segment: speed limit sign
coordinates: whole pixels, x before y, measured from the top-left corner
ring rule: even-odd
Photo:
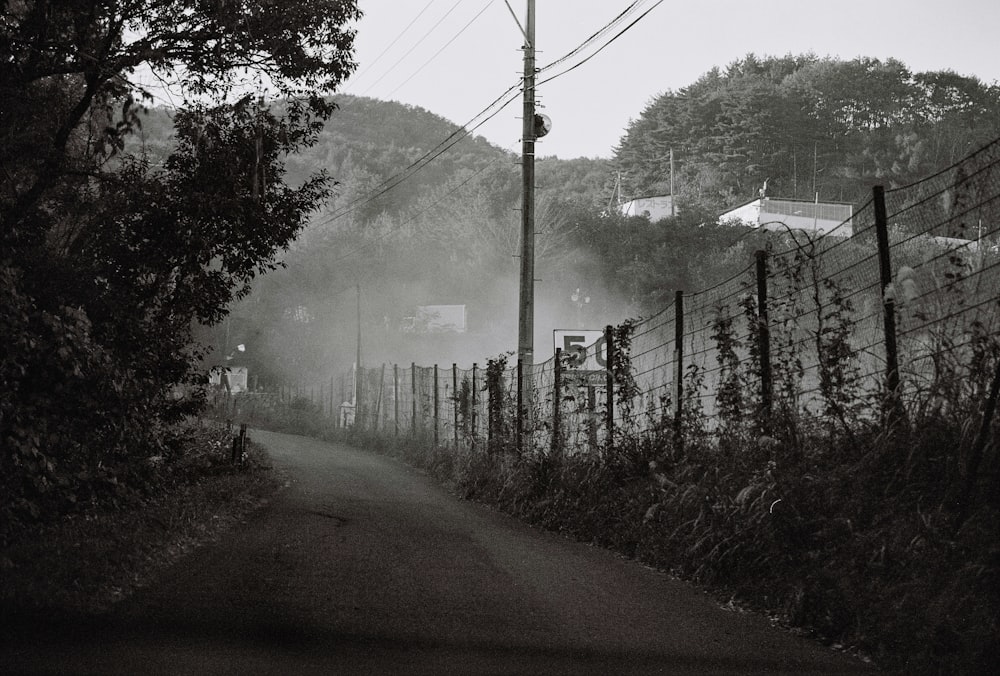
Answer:
[[[607,367],[607,350],[604,331],[596,330],[554,330],[554,347],[562,350],[563,360],[563,366],[568,369],[583,371],[605,371]]]

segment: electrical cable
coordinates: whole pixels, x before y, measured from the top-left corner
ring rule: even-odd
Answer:
[[[517,98],[503,99],[522,85],[520,81],[510,87],[469,121],[408,166],[404,170],[385,180],[368,193],[353,200],[331,215],[325,218],[321,223],[329,223],[355,211],[362,206],[384,195],[408,179],[495,116]],[[595,52],[577,64],[543,81],[548,82],[573,70],[595,56],[612,42],[626,32],[664,1],[658,0],[653,6],[615,35]],[[622,15],[626,15],[643,0],[632,5],[594,35],[600,35],[617,22]],[[578,53],[589,42],[593,42],[593,35],[565,56],[552,64],[562,62],[572,53]],[[499,104],[499,108],[488,115],[486,113]],[[478,122],[475,121],[484,115],[487,116]]]
[[[628,7],[608,23],[583,41],[580,45],[558,59],[542,67],[538,71],[539,74],[548,70],[565,61],[584,50],[588,46],[606,32],[622,21],[640,5],[648,0],[637,0]]]
[[[436,200],[430,203],[426,207],[382,233],[356,248],[333,259],[330,263],[335,263],[349,258],[379,242],[397,229],[414,221],[435,206],[439,204],[447,197],[453,194],[506,157],[502,155],[496,158],[444,193]]]
[[[602,51],[638,23],[663,2],[665,0],[658,0],[656,3],[600,47],[596,51],[567,69],[562,71],[535,84],[536,87],[549,82],[570,72],[583,65]]]
[[[471,19],[444,45],[400,84],[386,95],[386,99],[390,97],[397,91],[404,86],[418,74],[469,28],[493,3],[496,0],[489,0],[472,19]]]
[[[456,0],[455,4],[443,15],[438,20],[432,27],[392,65],[387,71],[368,87],[362,94],[362,96],[366,95],[372,88],[380,82],[387,76],[429,36],[461,3],[464,0]]]
[[[381,53],[377,56],[362,69],[354,75],[355,79],[361,78],[369,70],[403,37],[416,22],[436,0],[430,0],[396,37],[390,42],[388,46],[383,49]]]
[[[362,206],[380,197],[407,180],[423,168],[469,136],[477,129],[502,111],[508,105],[517,99],[517,95],[502,103],[499,108],[473,126],[469,126],[482,115],[500,102],[509,94],[518,88],[516,83],[463,127],[459,128],[434,147],[409,165],[405,169],[380,183],[370,192],[344,205],[339,211],[324,219],[321,223],[329,223],[355,211]]]

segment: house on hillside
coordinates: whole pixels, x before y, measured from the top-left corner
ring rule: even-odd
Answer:
[[[845,203],[830,203],[761,197],[742,204],[724,213],[719,218],[720,222],[737,221],[749,227],[760,227],[766,230],[781,230],[788,229],[802,231],[817,236],[830,234],[835,236],[850,237],[852,233],[853,205]]]
[[[625,216],[645,216],[654,222],[675,215],[672,196],[668,195],[638,197],[623,203],[619,207],[620,213]]]

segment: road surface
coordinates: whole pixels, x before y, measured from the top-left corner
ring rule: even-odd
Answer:
[[[257,432],[251,436],[264,444],[290,483],[266,509],[219,540],[187,557],[157,582],[116,607],[106,619],[48,621],[45,627],[23,627],[19,636],[8,636],[0,664],[2,673],[185,674],[748,674],[862,673],[870,669],[859,661],[773,627],[761,616],[726,611],[692,587],[608,552],[528,527],[483,506],[458,500],[421,473],[393,459],[300,437]]]

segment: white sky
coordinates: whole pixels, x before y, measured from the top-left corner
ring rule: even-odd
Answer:
[[[814,53],[819,56],[897,58],[915,72],[948,69],[995,84],[1000,78],[1000,61],[996,33],[1000,26],[1000,0],[698,0],[644,0],[640,7],[653,11],[584,65],[538,88],[539,110],[553,118],[553,131],[538,143],[539,155],[610,157],[631,118],[637,118],[655,95],[687,86],[714,66],[723,67],[753,51],[757,56]],[[356,55],[360,69],[341,91],[423,107],[457,124],[467,124],[519,79],[523,71],[522,35],[503,0],[358,0],[365,17],[357,24]],[[630,5],[630,0],[537,0],[536,29],[537,66],[543,67],[575,48]],[[517,91],[515,101],[476,131],[498,146],[519,152],[521,100]],[[527,0],[507,0],[523,25]]]

